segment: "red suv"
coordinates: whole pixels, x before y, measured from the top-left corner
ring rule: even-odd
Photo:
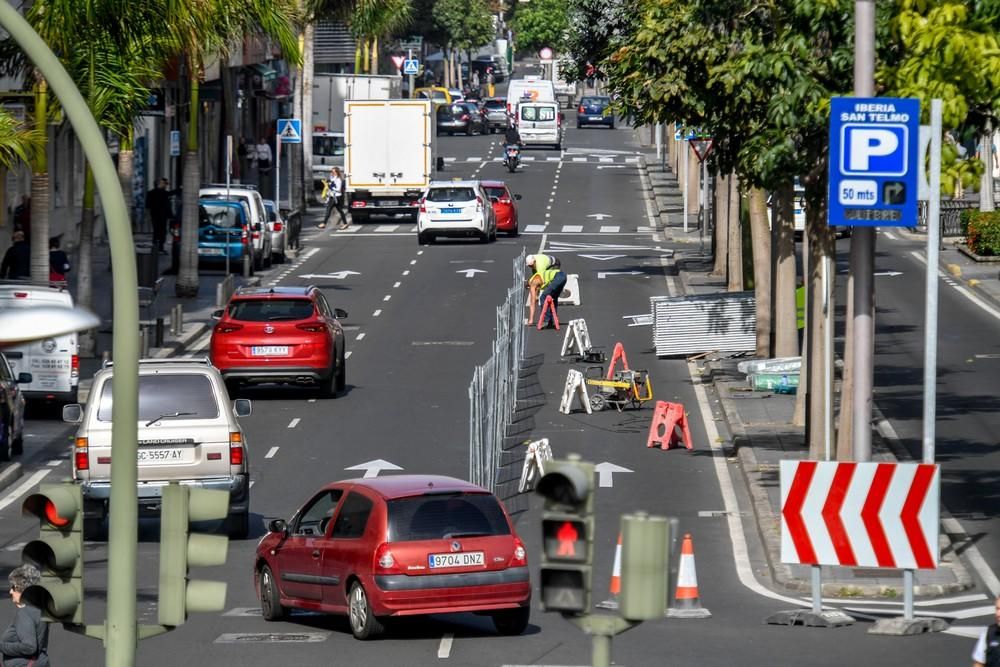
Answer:
[[[279,518],[268,523],[269,532],[257,546],[254,569],[255,584],[265,620],[280,620],[289,608],[348,615],[354,637],[365,640],[381,634],[385,617],[467,612],[490,615],[499,634],[522,634],[529,622],[531,589],[525,549],[500,501],[491,493],[468,482],[449,477],[428,475],[400,475],[333,482],[314,494],[287,522]]]
[[[239,288],[232,296],[225,310],[216,311],[212,317],[218,321],[211,336],[210,359],[230,386],[246,383],[285,383],[320,387],[326,395],[333,397],[346,386],[345,335],[339,319],[348,317],[344,310],[330,307],[320,290],[314,286],[302,287]]]
[[[503,181],[487,181],[480,182],[490,198],[495,214],[498,232],[505,232],[510,236],[516,237],[519,233],[518,211],[516,201],[521,199],[521,194],[513,195]]]

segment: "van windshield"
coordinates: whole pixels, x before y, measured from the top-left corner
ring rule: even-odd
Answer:
[[[243,224],[242,216],[239,215],[239,208],[223,204],[211,204],[207,203],[199,206],[199,226],[204,227],[209,226],[213,226],[225,228],[230,228]]]
[[[140,375],[138,390],[138,420],[143,423],[162,418],[161,423],[171,419],[170,415],[178,414],[177,419],[216,419],[219,415],[219,406],[216,400],[211,381],[203,374],[157,374],[155,375]],[[112,404],[113,378],[105,382],[102,389],[97,414],[98,421],[111,423],[112,417]]]
[[[520,108],[520,116],[522,120],[529,121],[550,121],[555,120],[555,109],[551,106],[528,106],[522,105]]]
[[[481,536],[510,535],[510,527],[496,497],[489,494],[456,493],[443,495],[427,495],[391,500],[387,502],[388,526],[388,541],[399,542]]]

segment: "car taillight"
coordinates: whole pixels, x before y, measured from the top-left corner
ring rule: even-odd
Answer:
[[[74,465],[77,470],[89,470],[89,440],[85,437],[79,437],[75,439],[74,456]]]
[[[419,208],[420,206],[419,210],[422,214],[427,212],[426,205],[426,199],[422,199],[418,201]]]
[[[252,234],[252,238],[255,240],[260,238],[260,232],[254,231]]]
[[[283,226],[281,222],[275,222],[273,225],[273,230],[276,232],[280,232],[283,230]]]
[[[582,113],[581,114],[585,113],[585,108],[582,104],[580,107],[579,105],[578,113]]]
[[[233,323],[229,322],[218,324],[215,328],[215,332],[222,334],[234,332],[242,329],[243,325]]]
[[[364,208],[367,204],[366,200],[352,200],[351,203],[351,207],[354,208]]]
[[[325,331],[325,327],[322,323],[308,322],[296,325],[296,328],[300,330],[312,333],[320,333]]]
[[[239,466],[243,465],[245,452],[243,444],[241,432],[230,432],[230,452],[229,457],[231,466]]]
[[[27,292],[14,292],[13,294],[15,298],[26,298],[29,296]]]
[[[460,120],[464,121],[468,121],[470,118],[469,114],[462,114],[464,115],[460,116]]]
[[[401,573],[401,569],[395,559],[390,549],[390,543],[382,543],[377,547],[374,557],[376,573],[381,574]]]
[[[482,198],[478,195],[476,198],[477,207],[477,211],[482,210],[483,202]]]
[[[500,198],[497,203],[508,205],[512,203],[511,199],[509,198],[503,197],[505,198]]]
[[[79,376],[80,368],[79,355],[71,355],[71,378],[78,378]]]
[[[509,567],[518,567],[527,566],[527,557],[525,548],[522,541],[518,537],[514,537],[514,547],[513,554],[509,563]]]

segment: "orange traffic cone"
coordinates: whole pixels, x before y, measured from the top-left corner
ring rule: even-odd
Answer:
[[[710,611],[702,607],[700,603],[698,589],[693,544],[690,534],[685,534],[683,541],[675,593],[675,603],[667,611],[667,617],[678,618],[706,618],[711,616]]]
[[[610,593],[611,597],[607,600],[596,605],[599,608],[614,610],[619,609],[619,596],[621,589],[620,573],[621,565],[622,536],[619,532],[615,554],[613,568],[613,572],[610,584]]]

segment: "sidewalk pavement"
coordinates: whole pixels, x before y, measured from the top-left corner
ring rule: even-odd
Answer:
[[[773,587],[805,594],[811,593],[811,567],[781,563],[779,461],[790,459],[804,459],[808,457],[804,428],[792,425],[795,395],[748,391],[745,376],[737,371],[737,359],[729,354],[706,355],[698,361],[712,398],[718,401],[722,414],[712,415],[729,434],[724,445],[727,455],[738,459],[753,507],[753,515],[766,550]],[[902,570],[822,566],[822,595],[830,597],[898,597],[903,592]],[[671,241],[687,244],[699,243],[696,220],[690,219],[688,234],[683,233],[681,197],[676,177],[658,162],[646,146],[645,165],[660,229]],[[918,596],[940,595],[970,589],[975,583],[957,554],[956,546],[942,527],[940,538],[940,564],[937,570],[919,570],[914,572],[914,594]],[[1000,264],[984,264],[951,247],[941,253],[942,268],[978,295],[1000,307]],[[689,245],[679,249],[673,261],[681,291],[686,295],[723,292],[727,288],[723,277],[711,276],[712,260],[708,250]],[[876,431],[872,440],[873,462],[912,461],[899,443]]]

